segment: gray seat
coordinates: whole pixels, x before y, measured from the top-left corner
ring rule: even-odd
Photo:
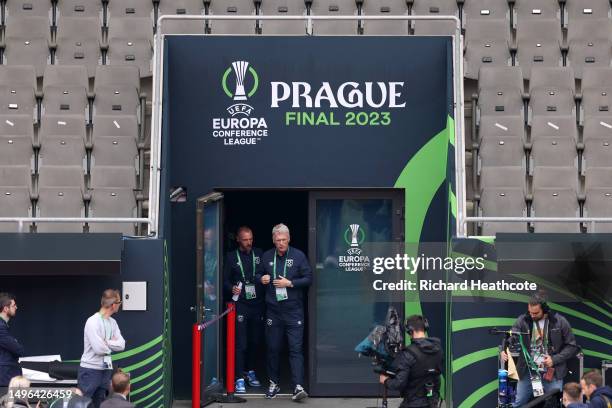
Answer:
[[[55,53],[55,64],[60,65],[74,65],[85,66],[88,77],[94,77],[96,66],[102,64],[101,39],[101,29],[98,18],[88,18],[64,17],[57,28],[56,40],[57,46]]]
[[[78,115],[47,115],[42,118],[40,128],[38,134],[40,143],[42,143],[48,138],[78,137],[84,141],[86,140],[86,125]]]
[[[107,7],[108,24],[110,25],[113,18],[147,18],[151,21],[153,21],[154,14],[154,6],[152,0],[109,0]]]
[[[507,138],[505,139],[515,138],[523,142],[525,139],[525,128],[524,119],[520,116],[485,116],[480,119],[478,126],[479,141],[491,138]]]
[[[480,190],[482,191],[491,188],[496,188],[500,187],[509,188],[517,188],[524,191],[526,184],[526,169],[522,166],[488,166],[490,167],[481,168],[480,181]]]
[[[573,71],[569,68],[537,68],[533,70],[533,75],[529,85],[530,98],[529,107],[530,119],[537,115],[546,116],[575,116],[576,112],[575,105],[575,87]]]
[[[31,116],[23,115],[10,116],[6,115],[0,115],[0,137],[5,137],[7,142],[12,138],[17,139],[28,139],[32,143],[34,139],[34,130]]]
[[[607,128],[608,125],[612,125],[612,68],[608,67],[590,67],[585,68],[582,83],[582,99],[580,107],[580,123],[584,125],[587,132],[586,123],[590,123],[588,130],[597,129],[597,125]]]
[[[585,192],[584,217],[589,217],[612,218],[612,188],[608,187],[606,188],[587,188]],[[588,231],[594,233],[612,233],[612,223],[595,223],[593,227],[592,223],[585,223]]]
[[[136,143],[136,139],[121,137],[117,137],[97,136],[93,143],[93,149],[91,155],[91,162],[93,167],[102,166],[132,166],[138,169],[138,152]]]
[[[413,21],[413,34],[417,36],[451,36],[455,34],[456,30],[456,24],[454,21],[450,21]]]
[[[152,74],[152,62],[153,52],[152,43],[153,29],[151,20],[147,18],[138,18],[114,18],[109,21],[108,38],[109,47],[106,56],[106,64],[113,65],[132,65],[138,67],[141,77],[150,77]]]
[[[229,1],[217,0],[211,0],[209,5],[207,14],[217,16],[228,15],[226,16],[247,15],[256,15],[256,10],[255,3],[251,0],[233,0]],[[256,19],[252,20],[207,20],[209,31],[213,34],[256,34]]]
[[[0,115],[7,115],[11,116],[22,115],[27,115],[32,119],[37,120],[37,103],[35,94],[36,84],[36,75],[33,66],[10,66],[0,65]]]
[[[103,25],[102,16],[103,8],[101,0],[56,0],[56,21],[58,25],[61,25],[61,20],[67,17],[92,18],[97,18],[99,27]]]
[[[110,87],[96,88],[96,96],[94,100],[94,122],[97,122],[96,117],[102,115],[118,117],[123,116],[130,116],[139,117],[140,101],[136,88],[124,87],[119,85],[112,88]]]
[[[611,17],[610,3],[609,0],[570,0],[565,2],[565,21],[567,22],[568,28],[577,21],[584,20],[598,20],[607,17]]]
[[[587,140],[594,139],[612,140],[612,114],[607,117],[591,117],[583,123],[583,139],[586,143]]]
[[[561,18],[561,11],[559,2],[556,0],[515,0],[513,11],[514,15],[514,23],[530,20],[535,22],[543,20],[556,19],[559,25]]]
[[[456,0],[415,0],[410,11],[412,15],[427,15],[431,16],[442,15],[451,15],[459,17],[459,10]],[[451,21],[412,21],[412,27],[414,35],[454,35],[456,27],[455,22]]]
[[[261,2],[258,15],[269,16],[305,15],[306,15],[306,3],[302,0],[268,0]],[[298,35],[306,35],[306,22],[297,20],[274,21],[272,20],[259,20],[259,24],[262,34]]]
[[[520,66],[523,72],[523,77],[530,80],[531,74],[532,67],[560,67],[562,64],[562,54],[561,50],[562,36],[561,27],[558,20],[550,19],[537,21],[529,20],[523,20],[517,24],[517,50],[515,60],[515,65]]]
[[[102,166],[92,165],[91,170],[91,180],[90,184],[92,189],[103,188],[125,188],[132,189],[136,188],[136,172],[134,166]]]
[[[478,91],[478,117],[490,116],[517,116],[524,117],[524,105],[522,96],[523,92],[523,82],[520,69],[516,67],[491,67],[487,66],[481,68],[479,72]]]
[[[523,217],[527,216],[527,208],[523,189],[517,188],[490,188],[481,191],[478,209],[478,215],[482,217]],[[527,232],[527,224],[516,222],[509,223],[503,222],[484,222],[479,224],[480,228],[480,235],[490,236],[500,232]]]
[[[205,11],[203,1],[201,0],[174,0],[170,1],[162,1],[159,3],[158,16],[169,15],[203,15]],[[205,24],[204,19],[200,21],[163,21],[162,30],[164,34],[205,34]]]
[[[531,216],[538,217],[580,217],[580,208],[578,200],[578,173],[576,168],[572,167],[549,167],[537,166],[534,171],[533,182],[533,198],[531,210]],[[533,222],[534,232],[580,232],[580,227],[579,223],[543,223]]]
[[[0,166],[30,165],[34,152],[32,148],[33,140],[33,134],[27,135],[21,135],[0,133]],[[0,130],[5,130],[5,126],[0,125]]]
[[[472,28],[471,25],[473,21],[503,20],[508,28],[510,27],[510,10],[507,0],[468,0],[464,2],[462,10],[462,19],[464,27],[466,31]]]
[[[582,78],[582,72],[584,67],[610,67],[610,63],[612,59],[612,22],[607,19],[575,20],[568,28],[568,42],[569,48],[566,65],[572,67],[577,78]]]
[[[19,17],[15,16],[6,26],[4,36],[5,48],[3,54],[3,64],[8,65],[33,65],[37,77],[42,76],[45,68],[50,59],[49,49],[50,33],[49,18],[41,17]]]
[[[586,170],[585,177],[585,194],[584,217],[611,217],[612,190],[610,186],[610,180],[612,180],[612,167],[599,168],[594,167]],[[589,232],[612,232],[612,223],[597,223],[594,230],[589,230]],[[588,229],[592,224],[587,224]]]
[[[45,76],[43,80],[43,88],[42,115],[75,115],[82,116],[84,121],[89,120],[88,82],[87,73],[85,66],[69,66],[49,65],[45,71]]]
[[[40,0],[6,0],[4,14],[6,24],[11,24],[13,18],[30,17],[43,17],[47,19],[47,25],[51,25],[52,17],[52,4],[50,1]]]
[[[362,4],[361,11],[361,15],[370,16],[399,16],[408,14],[408,8],[405,0],[367,0]],[[408,20],[390,20],[386,21],[380,20],[362,20],[362,24],[363,34],[368,35],[407,35],[409,31],[409,25]]]
[[[31,190],[26,187],[8,186],[4,186],[0,184],[0,217],[32,217]],[[14,223],[0,222],[0,232],[19,232],[19,227],[18,223]],[[24,225],[23,232],[28,232],[30,224]]]
[[[85,206],[83,200],[83,192],[84,186],[83,169],[79,166],[45,166],[39,167],[38,186],[37,217],[85,217]],[[37,223],[37,232],[83,232],[83,223],[42,223]]]
[[[47,137],[41,140],[40,149],[38,156],[38,164],[41,173],[45,171],[42,169],[48,166],[79,166],[84,167],[86,164],[86,154],[84,140],[78,137],[64,136],[66,137]]]
[[[480,171],[486,172],[485,168],[500,166],[520,166],[524,168],[526,165],[526,161],[522,139],[514,137],[489,137],[482,140],[479,150],[479,156],[478,167]]]
[[[119,217],[126,218],[131,218],[136,217],[137,213],[136,209],[137,205],[133,190],[121,188],[98,188],[91,191],[91,200],[89,206],[89,216],[97,218],[115,218]],[[127,235],[135,235],[135,225],[130,223],[89,223],[89,231],[93,233],[104,232],[120,232]]]
[[[582,159],[582,165],[583,173],[594,167],[605,167],[612,168],[612,137],[607,138],[589,138],[584,140],[584,149]],[[612,188],[612,178],[609,184]]]
[[[314,16],[354,16],[358,14],[358,9],[355,0],[313,0],[310,9],[310,14]],[[359,24],[358,20],[330,21],[314,21],[313,22],[313,35],[349,35],[358,34],[358,28]]]
[[[571,167],[578,168],[578,154],[576,148],[575,140],[564,137],[540,137],[532,142],[532,146],[530,158],[530,170],[533,175],[534,169],[540,166],[557,167]]]
[[[125,138],[135,141],[139,139],[139,125],[136,116],[126,116],[94,115],[92,137],[94,144],[97,139],[109,137],[116,138]]]
[[[531,123],[531,140],[535,141],[541,138],[551,137],[559,139],[563,139],[571,141],[575,145],[578,140],[578,130],[575,116],[571,115],[572,116],[538,116],[534,117]]]
[[[508,22],[504,20],[494,20],[474,20],[466,31],[465,38],[464,69],[466,78],[477,79],[479,71],[482,66],[510,66],[512,62],[509,44],[510,46],[511,36]]]

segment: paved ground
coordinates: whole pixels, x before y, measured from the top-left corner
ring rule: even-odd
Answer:
[[[232,407],[267,408],[295,408],[301,406],[312,408],[365,408],[381,406],[380,400],[372,399],[342,398],[310,398],[301,403],[295,403],[291,401],[290,397],[280,397],[280,396],[270,401],[260,397],[250,397],[245,404],[212,404],[207,406],[210,408],[228,408]],[[191,401],[187,400],[174,401],[173,408],[191,408]],[[389,401],[389,408],[396,408],[401,404],[401,399],[393,399]]]

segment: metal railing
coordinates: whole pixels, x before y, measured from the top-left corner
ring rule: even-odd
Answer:
[[[464,228],[466,228],[468,223],[490,222],[513,223],[534,223],[538,222],[549,223],[578,223],[591,224],[591,227],[594,231],[596,223],[612,223],[612,218],[598,217],[498,217],[492,216],[494,217],[464,217],[462,221],[464,224]]]

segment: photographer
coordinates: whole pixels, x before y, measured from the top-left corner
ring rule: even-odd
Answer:
[[[396,374],[393,378],[383,374],[380,375],[380,382],[391,390],[399,391],[404,400],[399,408],[438,407],[440,402],[440,377],[443,367],[443,355],[440,340],[436,338],[428,338],[425,332],[429,329],[428,320],[419,315],[412,315],[406,321],[406,329],[411,338],[411,344],[399,353],[393,362],[391,370]]]
[[[578,353],[579,349],[577,345],[569,323],[563,316],[550,310],[543,295],[538,293],[532,296],[528,303],[528,312],[518,317],[511,330],[527,334],[522,336],[520,343],[521,350],[516,365],[519,377],[519,381],[517,385],[515,407],[526,405],[533,396],[542,394],[555,388],[561,390],[563,386],[563,380],[568,371],[567,361]],[[508,360],[507,352],[501,351],[501,357],[504,362]]]

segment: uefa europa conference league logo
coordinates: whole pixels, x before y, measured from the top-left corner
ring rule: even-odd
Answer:
[[[284,127],[299,126],[387,126],[391,124],[393,109],[405,108],[406,103],[403,99],[404,82],[345,82],[336,87],[325,81],[317,84],[301,81],[286,82],[273,81],[269,83],[270,95],[270,109],[289,109],[284,112]],[[223,93],[234,102],[225,109],[230,116],[213,118],[212,125],[214,138],[222,139],[224,145],[254,145],[270,135],[266,118],[251,116],[256,109],[247,102],[259,90],[260,80],[257,70],[247,61],[235,61],[223,71],[221,82]]]
[[[364,229],[358,224],[350,224],[344,232],[344,240],[349,247],[347,250],[347,255],[340,255],[338,261],[338,266],[348,272],[362,272],[370,266],[370,260],[368,256],[362,255],[362,250],[360,247],[364,242],[366,237]]]

